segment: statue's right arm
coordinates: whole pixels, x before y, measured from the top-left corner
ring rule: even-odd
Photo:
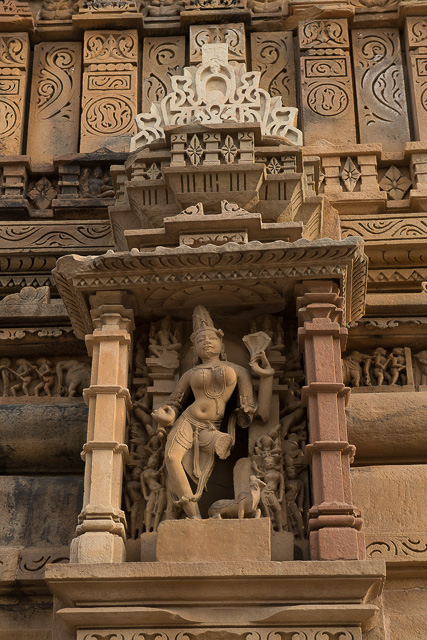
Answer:
[[[191,370],[183,374],[178,382],[174,391],[170,395],[165,404],[160,408],[152,412],[153,418],[163,427],[172,425],[175,420],[185,407],[187,402],[190,390],[190,384]]]

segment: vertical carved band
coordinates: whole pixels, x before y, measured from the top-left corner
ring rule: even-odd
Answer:
[[[407,53],[409,85],[411,93],[412,103],[412,113],[416,140],[424,140],[427,136],[427,26],[427,20],[420,17],[406,19],[406,47]]]
[[[350,62],[348,30],[346,20],[342,19],[332,20],[311,20],[299,24],[299,39],[300,53],[302,113],[305,143],[317,142],[320,131],[324,132],[324,137],[333,143],[356,142],[356,134],[353,93]]]
[[[386,151],[399,151],[410,138],[400,45],[398,29],[357,29],[352,32],[353,50],[353,59],[357,100],[360,143],[381,142]]]
[[[29,61],[29,42],[28,35],[23,33],[17,34],[12,33],[0,35],[0,153],[4,155],[19,155],[22,151],[23,125],[28,65]]]
[[[89,152],[104,146],[115,151],[124,151],[129,149],[130,138],[136,131],[135,117],[137,113],[137,86],[138,40],[136,29],[125,31],[85,31],[83,60],[84,64],[80,152]]]
[[[78,152],[78,116],[80,99],[81,75],[81,44],[72,42],[64,43],[45,43],[35,45],[31,97],[30,121],[32,125],[29,130],[27,152],[32,158],[34,162],[43,162],[50,161],[52,156],[62,154]],[[49,140],[49,147],[44,143]]]
[[[176,72],[176,67],[183,67],[185,64],[185,36],[171,36],[169,37],[148,37],[144,38],[143,50],[142,111],[149,112],[153,102],[162,100],[172,89],[169,72]]]
[[[251,33],[251,49],[252,69],[261,72],[260,87],[265,90],[273,96],[281,96],[284,105],[289,106],[297,106],[295,80],[295,67],[294,52],[292,32],[288,31],[273,33]]]

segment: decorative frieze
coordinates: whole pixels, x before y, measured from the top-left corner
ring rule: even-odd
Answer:
[[[171,73],[185,65],[185,36],[156,37],[146,36],[143,42],[143,55],[142,68],[143,72],[142,81],[142,109],[149,112],[152,102],[160,101],[172,90],[171,79]]]
[[[295,66],[293,36],[291,31],[283,31],[281,32],[256,32],[251,34],[251,53],[252,69],[261,72],[260,87],[265,90],[272,96],[281,96],[284,105],[296,107],[297,105],[295,78]]]
[[[300,23],[298,29],[300,53],[302,114],[305,144],[316,143],[321,137],[332,143],[356,142],[356,133],[353,92],[347,23],[345,19],[329,19],[327,20],[310,20]]]
[[[71,221],[40,221],[36,223],[20,222],[0,223],[0,241],[3,250],[13,251],[26,249],[31,246],[32,250],[43,249],[74,249],[78,251],[87,250],[95,247],[108,249],[111,245],[111,229],[110,224],[104,221],[86,221],[82,223]]]
[[[28,35],[24,33],[2,33],[0,37],[0,155],[21,155],[23,147],[23,141],[25,106],[29,53],[30,49]]]
[[[52,156],[69,153],[77,153],[78,147],[81,72],[81,44],[73,42],[59,43],[51,43],[45,42],[35,46],[34,55],[30,113],[31,126],[28,133],[27,152],[31,157],[33,163],[51,162]]]
[[[356,29],[352,31],[353,59],[357,100],[357,106],[360,143],[381,142],[385,151],[401,151],[410,137],[399,34],[399,30],[391,28],[381,29]]]
[[[88,152],[105,147],[114,151],[128,151],[131,136],[137,131],[134,120],[137,112],[137,95],[138,39],[136,30],[126,30],[122,31],[85,31],[83,59],[84,63],[80,148],[80,152]]]
[[[362,640],[361,628],[355,627],[327,627],[321,626],[309,627],[299,626],[297,627],[282,627],[278,629],[240,628],[216,629],[146,629],[137,628],[129,629],[123,628],[117,629],[113,628],[83,629],[77,631],[77,640],[151,640],[159,636],[164,640],[208,640],[215,634],[219,634],[226,640],[339,640]]]

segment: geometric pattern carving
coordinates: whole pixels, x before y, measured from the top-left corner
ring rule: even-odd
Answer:
[[[379,182],[379,186],[381,190],[386,191],[389,197],[394,200],[401,200],[412,185],[412,183],[395,165],[391,165],[386,172],[383,177]]]
[[[412,100],[411,99],[412,113],[416,140],[425,140],[427,137],[427,30],[427,21],[421,17],[408,17],[406,20],[406,30],[405,30],[407,54],[407,65],[410,91]]]
[[[137,110],[137,73],[138,51],[138,35],[136,30],[127,30],[123,31],[85,31],[83,59],[84,63],[80,152],[89,152],[104,147],[114,151],[128,151],[129,141],[136,129],[134,120]]]
[[[413,533],[405,535],[397,534],[397,535],[382,533],[376,535],[371,533],[366,535],[367,546],[366,547],[367,557],[374,559],[383,559],[389,561],[399,561],[419,559],[425,562],[427,558],[427,536],[424,531],[419,533]]]
[[[228,45],[229,61],[246,62],[245,28],[241,22],[236,24],[190,26],[190,64],[197,64],[202,62],[202,48],[204,44],[224,43]]]

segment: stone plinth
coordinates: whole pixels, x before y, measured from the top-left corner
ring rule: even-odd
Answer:
[[[156,557],[159,562],[216,562],[239,561],[258,561],[271,560],[271,522],[267,517],[259,519],[241,519],[223,520],[219,519],[199,520],[171,520],[161,523],[158,530]]]

